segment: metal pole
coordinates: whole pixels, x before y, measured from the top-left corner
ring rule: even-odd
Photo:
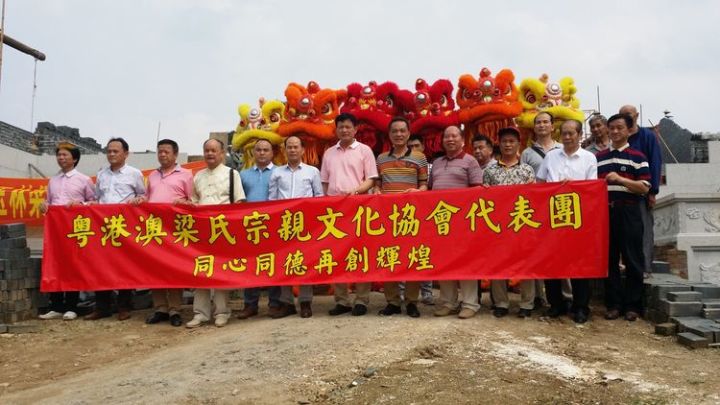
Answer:
[[[34,111],[36,95],[37,83],[37,65],[38,59],[35,59],[34,67],[33,82],[32,98],[31,105],[31,113],[30,126],[29,130],[30,132],[34,132],[33,126],[34,124]]]
[[[597,110],[600,114],[601,111],[600,104],[600,94],[599,85],[596,86],[597,102]]]
[[[4,33],[5,5],[5,0],[2,0],[2,9],[0,12],[1,15],[0,20],[0,89],[1,91],[2,77],[2,65],[3,57],[4,37]]]

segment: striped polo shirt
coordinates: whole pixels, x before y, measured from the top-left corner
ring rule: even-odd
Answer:
[[[482,184],[482,170],[474,157],[462,151],[458,156],[451,158],[444,156],[435,159],[433,163],[433,167],[429,183],[429,188],[434,190],[439,189],[446,189],[461,188],[477,186]]]
[[[383,193],[396,193],[403,192],[411,188],[418,188],[421,182],[426,182],[428,178],[428,164],[424,154],[408,148],[407,152],[403,156],[399,157],[394,156],[391,151],[380,154],[377,158],[377,169],[381,180],[381,184]]]
[[[608,173],[614,172],[623,177],[635,181],[640,180],[650,185],[650,172],[648,163],[645,155],[641,152],[632,148],[627,143],[618,149],[614,149],[612,146],[605,150],[598,152],[596,156],[598,163],[598,179],[605,179]],[[640,201],[645,198],[641,195],[632,192],[625,187],[617,184],[608,184],[609,197],[609,201]]]

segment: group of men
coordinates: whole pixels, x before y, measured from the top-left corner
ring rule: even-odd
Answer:
[[[71,144],[60,144],[55,151],[60,172],[50,180],[43,210],[49,205],[64,205],[117,203],[228,204],[286,199],[367,194],[404,193],[483,186],[495,186],[603,178],[608,183],[610,223],[609,275],[605,282],[607,319],[623,318],[633,322],[642,312],[642,276],[650,268],[652,240],[651,209],[658,190],[660,167],[659,148],[654,133],[637,125],[637,111],[631,106],[626,106],[610,119],[595,114],[589,122],[593,138],[586,150],[581,147],[583,122],[569,120],[561,125],[561,144],[552,139],[554,120],[550,113],[540,112],[534,122],[535,142],[521,153],[520,132],[514,127],[503,128],[498,132],[499,145],[493,145],[489,137],[477,134],[472,141],[473,155],[465,153],[464,135],[460,127],[450,126],[443,131],[442,144],[445,154],[429,164],[422,150],[422,139],[411,136],[409,122],[403,117],[392,118],[388,130],[391,149],[375,157],[371,149],[356,140],[357,120],[352,114],[342,113],[335,119],[337,142],[324,153],[320,170],[302,162],[304,144],[300,137],[290,136],[284,142],[287,165],[273,166],[273,146],[266,140],[257,140],[252,150],[255,165],[239,172],[224,165],[225,146],[220,140],[210,139],[203,143],[203,155],[207,167],[194,175],[177,164],[178,144],[168,138],[157,143],[158,168],[147,177],[147,186],[140,171],[126,164],[130,147],[123,138],[112,138],[107,145],[108,166],[98,173],[96,184],[75,169],[80,158],[79,150]],[[558,317],[568,312],[576,323],[588,321],[590,292],[588,279],[567,280],[524,280],[520,282],[519,317],[529,317],[539,304],[549,303],[548,316]],[[440,292],[435,316],[457,315],[461,320],[473,317],[480,307],[478,280],[439,281]],[[420,317],[418,302],[432,303],[432,284],[428,282],[384,283],[384,292],[387,304],[378,314],[384,317],[402,313],[403,303],[408,317]],[[226,325],[232,315],[228,305],[229,289],[195,289],[192,319],[185,324],[190,329],[212,321],[219,327]],[[335,306],[328,312],[332,317],[348,313],[358,317],[367,314],[371,283],[356,283],[354,300],[346,284],[334,284]],[[152,290],[155,311],[146,320],[149,325],[167,321],[174,326],[182,326],[180,312],[182,289]],[[275,319],[297,314],[292,287],[267,287],[269,298],[268,316]],[[52,293],[50,311],[39,317],[43,319],[76,319],[77,293]],[[503,317],[509,313],[508,280],[491,280],[491,296],[494,317]],[[243,291],[244,307],[236,317],[243,320],[257,315],[261,288],[248,288]],[[111,316],[112,291],[97,291],[95,310],[84,318],[94,320]],[[300,317],[312,317],[313,287],[306,285],[299,288]],[[119,290],[117,296],[118,320],[130,318],[131,290]],[[620,261],[625,265],[627,282],[621,284]]]

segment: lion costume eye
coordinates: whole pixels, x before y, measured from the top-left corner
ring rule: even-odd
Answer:
[[[394,101],[392,97],[389,96],[385,98],[387,99],[385,100],[388,107],[393,107],[394,103]]]
[[[462,93],[462,97],[465,99],[471,99],[472,97],[472,92],[468,89],[464,89]]]
[[[537,102],[537,99],[535,95],[531,92],[527,92],[525,95],[525,98],[527,102],[533,104]]]
[[[321,113],[324,115],[330,114],[332,111],[332,104],[330,103],[326,103],[322,108]]]
[[[444,95],[442,95],[440,99],[440,105],[445,106],[447,106],[447,97]]]
[[[275,123],[280,121],[280,114],[277,112],[275,112],[271,114],[269,118],[271,123],[272,122]]]

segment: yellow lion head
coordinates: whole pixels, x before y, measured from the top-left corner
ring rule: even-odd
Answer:
[[[539,79],[527,78],[522,81],[519,87],[520,100],[524,110],[517,118],[517,123],[522,128],[533,129],[535,116],[540,112],[548,112],[554,117],[555,138],[559,140],[559,128],[564,121],[572,119],[584,122],[584,114],[580,107],[580,101],[575,95],[577,91],[574,81],[571,77],[564,77],[558,82],[550,82],[547,74],[543,74]]]
[[[273,163],[278,164],[285,164],[285,158],[282,149],[284,138],[277,134],[277,129],[280,123],[285,117],[285,104],[278,100],[272,100],[266,101],[261,97],[258,103],[260,107],[252,107],[248,104],[241,104],[238,108],[238,112],[240,119],[232,140],[232,147],[234,151],[242,153],[243,161],[243,168],[249,168],[255,163],[252,154],[253,148],[257,140],[264,139],[270,142],[273,146],[274,154]]]

